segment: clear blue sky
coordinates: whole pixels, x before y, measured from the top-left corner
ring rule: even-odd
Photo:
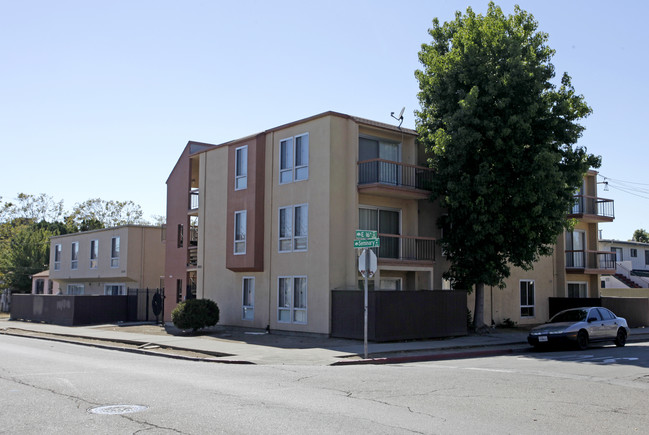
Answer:
[[[142,206],[146,218],[165,214],[166,179],[188,140],[220,143],[329,110],[391,123],[390,112],[406,107],[404,126],[414,128],[418,86],[413,73],[419,66],[417,54],[434,17],[446,22],[468,6],[484,14],[488,1],[328,1],[324,2],[288,1],[65,1],[0,0],[0,193],[5,201],[16,197],[18,193],[45,193],[65,202],[67,210],[85,199],[131,200]],[[533,14],[550,38],[549,45],[557,51],[553,61],[558,77],[567,70],[578,93],[583,94],[595,113],[585,121],[587,129],[579,144],[604,158],[600,173],[610,179],[611,189],[599,195],[615,200],[616,222],[600,225],[604,238],[629,239],[636,228],[649,229],[649,181],[647,174],[649,76],[649,7],[645,1],[497,1],[506,13],[512,13],[514,2]]]

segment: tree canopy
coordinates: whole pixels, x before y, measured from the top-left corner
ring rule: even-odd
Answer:
[[[446,277],[468,289],[476,287],[475,327],[483,326],[483,285],[503,286],[512,265],[529,270],[540,257],[551,254],[558,235],[569,225],[566,215],[574,201],[574,195],[588,169],[600,166],[600,158],[587,153],[585,148],[574,146],[585,128],[577,122],[592,113],[584,98],[576,93],[567,74],[563,75],[558,86],[552,81],[555,75],[551,59],[555,52],[547,45],[548,35],[537,30],[538,24],[531,15],[516,6],[513,15],[505,16],[499,7],[490,2],[486,15],[477,14],[469,7],[465,13],[456,12],[455,20],[441,24],[435,18],[429,33],[433,41],[423,44],[418,56],[423,68],[414,72],[419,84],[420,109],[416,112],[419,137],[429,155],[429,165],[434,168],[433,199],[439,199],[447,214],[437,223],[445,229],[441,243],[451,265]]]
[[[646,230],[642,229],[638,229],[634,231],[632,238],[632,240],[638,242],[649,243],[649,234]]]

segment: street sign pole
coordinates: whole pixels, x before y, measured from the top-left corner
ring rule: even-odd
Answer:
[[[364,285],[364,359],[368,359],[368,279],[370,272],[370,249],[365,249],[365,262]]]

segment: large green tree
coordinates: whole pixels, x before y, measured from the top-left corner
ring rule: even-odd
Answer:
[[[503,286],[512,265],[529,271],[540,257],[551,254],[558,235],[569,225],[566,214],[574,200],[573,195],[589,167],[599,167],[600,159],[587,153],[585,148],[574,146],[584,129],[577,121],[592,113],[583,97],[575,93],[569,76],[564,74],[558,87],[553,81],[555,74],[551,61],[554,51],[547,45],[548,35],[537,30],[538,25],[533,16],[516,6],[513,15],[504,15],[500,8],[490,3],[484,16],[468,8],[465,13],[456,12],[455,20],[441,24],[435,18],[429,33],[433,41],[422,45],[419,58],[423,68],[415,72],[419,85],[420,110],[416,112],[419,136],[429,155],[429,164],[434,169],[433,198],[439,200],[448,213],[437,223],[445,229],[441,243],[451,264],[446,276],[457,286],[475,290],[474,327],[481,328],[484,324],[484,285]]]

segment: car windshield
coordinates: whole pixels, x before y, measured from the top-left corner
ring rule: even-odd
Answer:
[[[559,313],[553,317],[550,321],[550,323],[569,322],[576,322],[585,321],[587,316],[588,310],[580,309],[570,310]]]

